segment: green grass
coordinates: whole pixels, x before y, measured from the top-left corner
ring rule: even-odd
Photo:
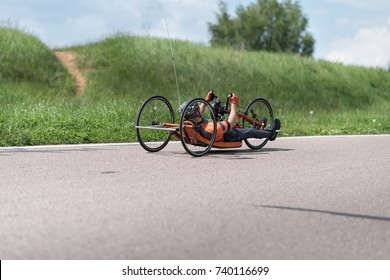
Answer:
[[[259,96],[269,99],[274,104],[278,104],[286,109],[300,109],[307,106],[313,109],[335,110],[346,109],[357,109],[379,103],[384,99],[389,102],[390,80],[390,73],[382,70],[359,67],[347,67],[339,64],[282,54],[273,54],[262,52],[242,52],[234,50],[203,47],[192,43],[180,41],[173,41],[176,59],[176,65],[182,99],[205,95],[208,90],[215,89],[221,96],[233,91],[240,95],[242,102],[247,103],[252,99]],[[93,94],[138,97],[144,99],[153,94],[160,93],[171,99],[177,99],[174,75],[168,41],[160,39],[120,36],[110,38],[98,43],[80,47],[75,49],[84,56],[86,62],[85,66],[94,69],[90,76],[90,85],[89,89]]]
[[[76,143],[125,142],[136,141],[134,125],[137,113],[143,101],[153,95],[163,95],[170,100],[175,109],[179,106],[169,42],[163,39],[135,37],[118,34],[95,43],[68,48],[78,53],[80,67],[88,71],[87,87],[83,96],[76,96],[76,83],[56,58],[53,52],[32,35],[13,28],[0,28],[0,146]],[[283,131],[281,136],[310,135],[367,134],[390,133],[390,72],[380,69],[349,66],[283,54],[272,54],[264,52],[245,52],[228,49],[211,48],[183,41],[173,40],[173,44],[182,102],[187,99],[205,96],[208,90],[213,89],[223,99],[230,92],[237,92],[243,107],[254,98],[263,97],[271,102],[276,117],[281,118]]]
[[[3,98],[19,98],[18,95],[28,92],[28,96],[41,98],[55,96],[63,94],[75,94],[75,82],[56,58],[53,52],[49,49],[36,37],[11,28],[6,28],[2,27],[0,31],[0,77],[2,93],[0,100],[2,104],[7,101]],[[18,91],[12,96],[13,90]]]
[[[114,142],[127,142],[131,139],[135,139],[134,122],[130,121],[136,113],[135,109],[129,109],[126,103],[113,101],[106,104],[101,103],[97,104],[87,104],[81,100],[76,101],[58,103],[39,103],[21,106],[12,106],[12,108],[6,108],[7,114],[2,114],[1,125],[0,142],[2,146],[58,144],[83,143]]]

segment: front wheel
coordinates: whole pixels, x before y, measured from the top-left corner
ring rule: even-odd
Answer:
[[[257,129],[262,129],[272,131],[274,124],[274,118],[272,108],[269,102],[262,98],[257,98],[250,102],[245,111],[245,114],[256,121],[263,122],[265,126],[259,126],[254,123],[247,120],[243,119],[242,126],[243,128],[253,127]],[[270,138],[260,138],[262,139],[254,138],[247,139],[243,139],[248,147],[255,150],[260,149],[265,146],[269,139]]]
[[[186,151],[191,155],[195,157],[199,157],[205,155],[212,147],[215,141],[217,132],[217,121],[212,107],[209,102],[201,98],[196,98],[189,102],[184,109],[182,114],[180,118],[180,123],[179,127],[180,131],[180,139],[183,146]],[[196,124],[201,120],[193,119],[189,119],[184,113],[190,111],[193,107],[204,108],[204,111],[202,115],[202,118],[207,121],[207,125],[211,127],[210,132],[209,139],[204,138],[201,134],[202,129],[201,124]]]
[[[171,105],[167,99],[161,96],[153,96],[144,102],[138,114],[136,124],[136,130],[137,138],[142,147],[146,150],[150,152],[157,152],[163,149],[168,143],[172,135],[169,131],[161,129],[164,123],[174,123],[174,113],[173,109]]]

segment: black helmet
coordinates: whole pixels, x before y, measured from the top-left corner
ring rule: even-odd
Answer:
[[[184,113],[185,113],[185,117],[186,119],[190,119],[201,116],[200,115],[199,112],[199,106],[197,102],[193,102],[189,107],[188,106],[186,110],[187,111],[183,112],[186,107],[189,103],[189,101],[185,101],[184,103],[180,105],[179,110],[181,116]]]

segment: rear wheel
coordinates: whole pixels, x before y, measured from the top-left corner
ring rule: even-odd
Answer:
[[[246,128],[251,127],[258,129],[273,130],[274,122],[274,118],[272,108],[269,102],[262,98],[257,98],[252,101],[247,107],[245,111],[246,115],[256,120],[266,122],[265,127],[260,127],[252,122],[248,122],[247,120],[243,119],[242,127]],[[268,142],[269,138],[260,138],[262,139],[254,138],[250,138],[244,140],[247,146],[253,149],[261,149]]]
[[[185,114],[181,114],[179,127],[180,129],[180,139],[183,146],[186,151],[191,155],[195,157],[199,157],[205,155],[212,147],[215,141],[217,130],[217,123],[215,115],[212,106],[205,100],[201,98],[196,98],[188,103],[182,112],[186,112],[188,108],[192,107],[196,103],[199,107],[204,106],[204,111],[202,115],[203,119],[208,120],[213,128],[213,132],[211,135],[211,139],[206,143],[201,142],[196,138],[196,134],[200,135],[200,125],[196,125],[193,121],[185,119]]]
[[[173,109],[171,105],[167,99],[161,96],[153,96],[144,102],[138,114],[136,124],[137,128],[136,129],[137,138],[142,147],[146,150],[150,152],[157,152],[164,148],[168,143],[172,135],[170,131],[160,130],[163,123],[174,123],[174,113]]]

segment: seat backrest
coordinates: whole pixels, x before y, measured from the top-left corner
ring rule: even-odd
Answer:
[[[184,132],[185,130],[185,139],[186,143],[196,145],[209,145],[211,141],[201,135],[194,129],[194,125],[192,123],[188,123],[188,124],[184,123],[186,126]],[[242,146],[242,141],[230,142],[218,141],[220,142],[215,142],[213,143],[213,147],[218,148],[238,148]]]

